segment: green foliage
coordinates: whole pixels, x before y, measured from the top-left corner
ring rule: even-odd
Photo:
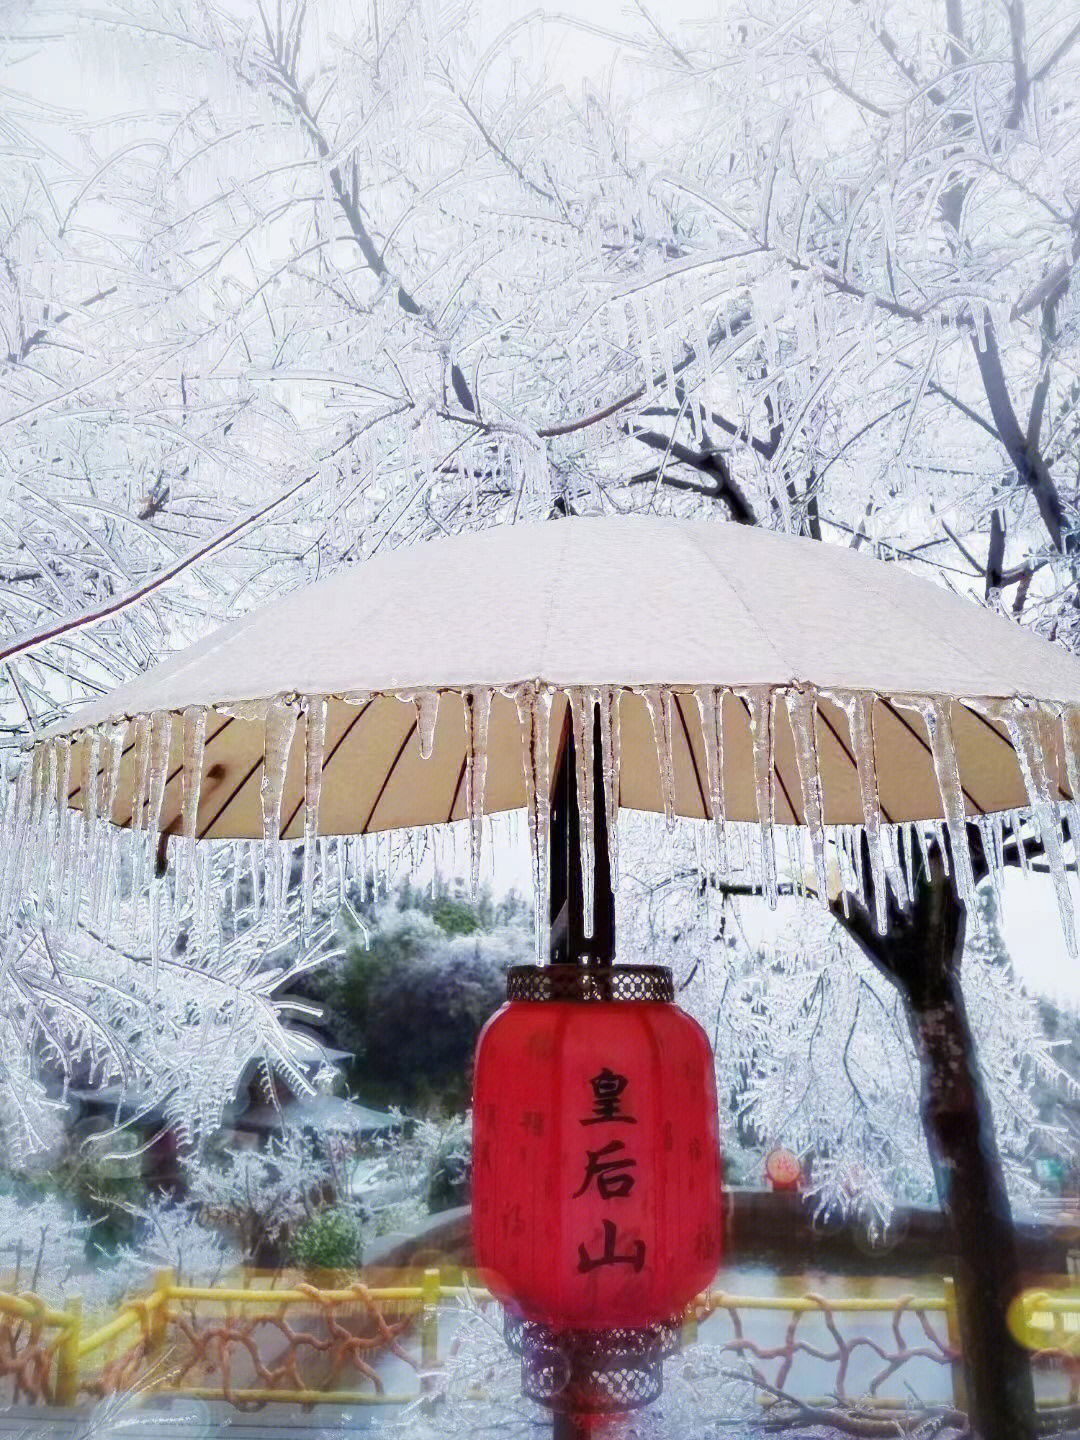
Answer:
[[[449,935],[466,935],[475,933],[480,927],[480,918],[476,907],[462,900],[449,897],[438,902],[432,911],[432,918],[437,926]]]
[[[299,1227],[289,1239],[289,1257],[295,1264],[310,1268],[342,1269],[358,1265],[362,1257],[362,1240],[360,1227],[355,1216],[349,1210],[340,1207],[325,1210]]]
[[[471,1166],[472,1134],[470,1117],[458,1114],[444,1121],[423,1121],[418,1124],[415,1137],[427,1175],[427,1207],[433,1214],[468,1202]]]
[[[328,996],[331,1012],[337,1012],[337,1042],[357,1055],[350,1079],[358,1092],[369,1102],[452,1111],[465,1109],[468,1100],[472,1055],[480,1028],[504,1000],[507,966],[527,959],[530,943],[525,906],[513,895],[495,904],[485,892],[475,902],[458,890],[436,885],[434,894],[404,884],[391,902],[363,917],[369,927],[366,939],[357,932],[348,948],[334,992]]]

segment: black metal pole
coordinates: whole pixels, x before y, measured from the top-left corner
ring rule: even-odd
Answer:
[[[585,936],[580,846],[580,816],[577,793],[576,754],[569,705],[562,730],[551,792],[550,873],[551,954],[552,963],[581,963],[593,966],[611,965],[615,952],[615,911],[609,860],[599,710],[594,708],[593,720],[594,934]]]
[[[615,950],[615,908],[609,859],[599,709],[593,709],[594,912],[593,936],[585,936],[580,843],[580,815],[577,790],[576,756],[571,715],[567,705],[551,793],[550,876],[551,962],[607,966],[613,963]],[[581,1417],[571,1412],[554,1412],[551,1440],[598,1440],[597,1432]]]

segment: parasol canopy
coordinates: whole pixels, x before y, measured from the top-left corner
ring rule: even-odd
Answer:
[[[917,576],[850,549],[726,523],[619,516],[563,519],[441,538],[374,558],[244,616],[72,716],[38,739],[25,806],[37,816],[61,801],[114,824],[196,837],[308,838],[429,825],[529,806],[535,849],[543,846],[548,788],[568,707],[573,717],[583,778],[591,765],[592,713],[599,707],[606,805],[699,818],[809,827],[821,872],[824,826],[867,825],[875,871],[885,873],[902,852],[892,828],[911,821],[944,821],[949,828],[961,881],[969,877],[964,821],[984,823],[993,849],[992,815],[1034,806],[1052,866],[1060,873],[1059,805],[1080,790],[1080,660],[1021,626]]]

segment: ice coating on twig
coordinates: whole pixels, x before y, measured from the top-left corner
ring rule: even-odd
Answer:
[[[823,800],[816,731],[817,702],[814,694],[800,687],[787,690],[786,701],[800,781],[804,824],[808,827],[812,848],[818,895],[824,905],[828,906],[828,889]]]
[[[412,697],[417,717],[417,731],[420,755],[422,759],[429,759],[432,753],[439,708],[439,692],[434,690],[415,693]]]
[[[550,961],[550,881],[549,858],[550,834],[550,762],[549,723],[552,697],[549,689],[528,682],[514,688],[509,694],[516,706],[522,735],[524,768],[535,891],[535,938],[537,963],[545,965]]]
[[[975,885],[967,833],[967,815],[959,771],[949,701],[941,697],[897,697],[895,703],[919,713],[927,729],[935,773],[951,846],[940,845],[944,863],[948,866],[948,848],[952,850],[958,892],[966,907],[973,908],[975,899]]]
[[[871,880],[874,891],[875,922],[879,933],[883,934],[886,927],[886,870],[881,830],[882,821],[873,726],[874,696],[866,692],[854,692],[837,696],[847,718],[849,733],[856,764],[858,782],[870,860]]]
[[[1062,928],[1070,954],[1075,958],[1077,952],[1072,899],[1062,853],[1060,826],[1051,774],[1053,757],[1047,754],[1047,738],[1038,712],[1015,699],[981,702],[978,708],[990,718],[1003,723],[1006,727],[1019,763],[1027,795],[1049,866],[1058,904]]]
[[[620,706],[621,691],[605,686],[596,692],[599,710],[601,749],[601,766],[603,779],[609,861],[612,890],[617,889],[618,849],[618,822],[620,798],[621,746]]]
[[[671,690],[657,686],[646,686],[637,690],[646,705],[650,718],[656,750],[662,797],[663,810],[669,829],[674,825],[676,817],[675,804],[675,782],[673,756],[673,738],[671,716],[673,699]]]
[[[699,687],[694,693],[703,738],[709,793],[709,812],[712,820],[715,850],[714,865],[719,873],[728,869],[724,776],[723,690],[715,687]]]
[[[593,720],[595,701],[594,692],[575,687],[568,691],[575,751],[575,777],[579,823],[579,843],[583,909],[583,932],[585,937],[593,937],[595,920],[595,859],[594,770],[594,731]]]
[[[492,691],[486,687],[464,692],[463,701],[465,725],[466,763],[465,778],[466,803],[469,826],[469,867],[471,890],[474,896],[478,893],[481,860],[483,809],[488,755],[487,750]]]
[[[305,930],[311,926],[313,914],[314,874],[316,857],[325,745],[327,702],[324,696],[308,697],[305,708],[304,842],[302,866],[302,916]]]
[[[260,786],[260,798],[264,863],[266,867],[267,899],[272,911],[276,916],[284,900],[284,857],[280,839],[282,802],[287,766],[297,723],[299,707],[295,701],[278,697],[269,703],[265,711],[263,759]]]
[[[759,823],[763,890],[771,908],[775,908],[778,900],[774,826],[775,814],[775,780],[773,762],[773,715],[774,691],[765,685],[738,689],[737,693],[747,706],[752,742],[753,769],[755,804]]]

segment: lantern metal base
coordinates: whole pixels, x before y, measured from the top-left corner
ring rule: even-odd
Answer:
[[[680,1327],[675,1322],[640,1328],[554,1331],[545,1326],[506,1312],[504,1330],[508,1347],[521,1356],[522,1392],[526,1397],[557,1411],[576,1414],[608,1414],[640,1408],[658,1399],[663,1389],[662,1360],[679,1348]]]

